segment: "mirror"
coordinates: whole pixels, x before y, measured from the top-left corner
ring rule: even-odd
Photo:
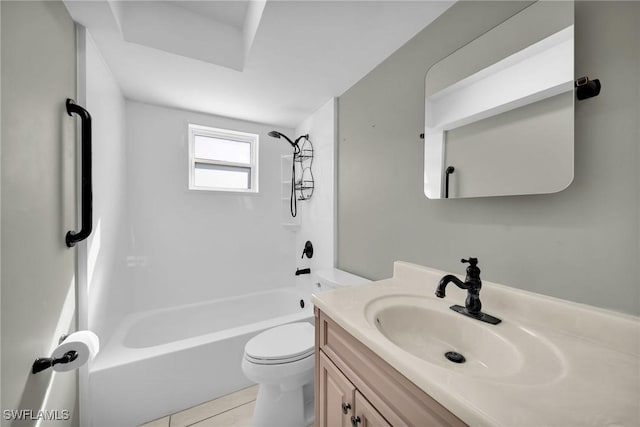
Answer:
[[[573,2],[556,2],[538,1],[453,53],[430,68],[425,78],[424,193],[430,199],[552,193],[565,189],[573,179],[574,145],[574,26]]]

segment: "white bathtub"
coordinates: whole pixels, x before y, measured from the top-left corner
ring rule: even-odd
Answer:
[[[124,319],[90,367],[89,383],[90,395],[89,407],[93,427],[121,427],[134,426],[181,410],[249,386],[251,382],[245,378],[240,368],[244,346],[249,339],[264,330],[282,324],[300,321],[313,322],[313,312],[309,296],[294,288],[282,288],[276,290],[135,314]],[[300,300],[304,301],[304,309],[300,305]]]

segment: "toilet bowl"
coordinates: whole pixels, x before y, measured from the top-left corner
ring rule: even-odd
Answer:
[[[301,322],[279,326],[261,333],[253,338],[246,344],[242,365],[243,373],[251,380],[260,384],[253,418],[253,427],[301,427],[313,423],[314,328],[310,323]]]
[[[260,333],[247,342],[242,362],[242,370],[247,378],[259,384],[259,388],[252,423],[253,427],[306,427],[314,422],[314,356],[315,334],[314,326],[306,322],[299,322],[279,326]],[[329,269],[317,273],[317,292],[345,286],[351,286],[369,282],[368,280],[337,269]]]

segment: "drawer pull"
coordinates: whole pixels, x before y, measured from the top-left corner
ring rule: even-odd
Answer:
[[[352,416],[351,418],[351,422],[354,427],[358,425],[361,421],[361,418],[358,416]]]
[[[348,403],[342,403],[342,410],[344,414],[347,414],[350,409],[351,409],[351,405]]]

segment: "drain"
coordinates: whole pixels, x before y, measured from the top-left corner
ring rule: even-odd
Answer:
[[[299,302],[301,308],[302,310],[305,306],[304,300],[301,299]]]
[[[453,351],[450,351],[445,353],[445,357],[450,361],[454,362],[455,363],[464,363],[466,360],[464,356],[463,355]]]

